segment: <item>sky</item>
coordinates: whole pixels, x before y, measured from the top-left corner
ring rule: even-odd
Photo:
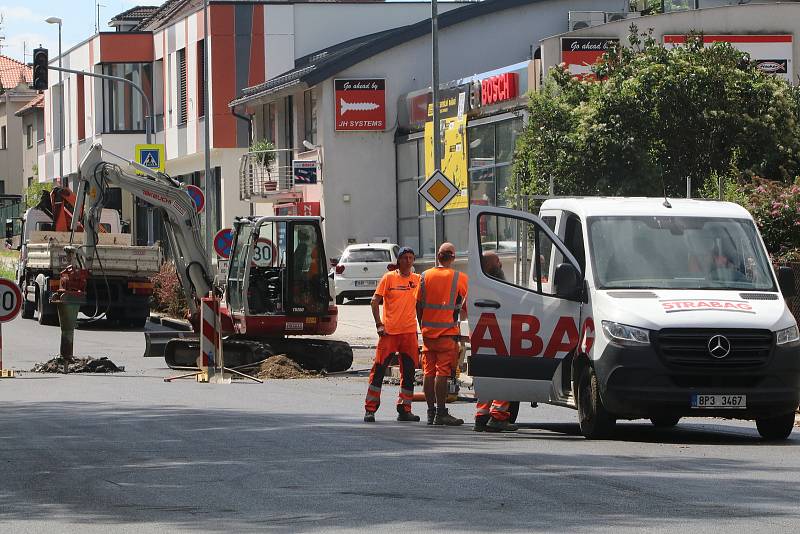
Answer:
[[[57,17],[62,19],[62,50],[65,51],[94,34],[96,18],[96,0],[39,0],[33,1],[7,0],[0,0],[0,13],[3,17],[0,35],[5,37],[1,51],[2,54],[27,63],[31,61],[31,50],[41,45],[50,50],[50,57],[56,57],[58,48],[58,27],[44,22],[47,17]],[[113,16],[137,5],[160,5],[164,0],[99,0],[101,31],[112,31],[106,24]]]
[[[58,48],[58,25],[44,23],[47,17],[57,17],[62,19],[62,50],[66,50],[91,36],[95,33],[96,9],[96,0],[54,0],[18,1],[0,0],[0,13],[3,17],[0,35],[5,37],[2,48],[2,54],[21,61],[30,62],[32,49],[42,45],[50,50],[50,56],[56,56]],[[100,9],[101,31],[112,31],[107,25],[109,19],[115,15],[137,5],[160,4],[158,0],[151,2],[144,0],[100,0]],[[27,45],[26,55],[23,59],[24,43]]]

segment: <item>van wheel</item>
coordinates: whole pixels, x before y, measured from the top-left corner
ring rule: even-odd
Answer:
[[[613,432],[617,420],[605,409],[600,396],[598,379],[593,368],[587,367],[580,376],[577,391],[577,400],[579,423],[582,435],[588,439],[603,439],[609,437]]]
[[[58,326],[58,316],[54,313],[46,313],[47,309],[53,307],[46,304],[43,291],[39,291],[37,302],[38,323],[41,325]]]
[[[338,295],[335,297],[335,301],[337,305],[343,305],[344,301],[345,300],[343,296]]]
[[[793,412],[776,417],[766,418],[756,418],[756,425],[759,433],[765,440],[782,440],[788,438],[792,431],[795,420],[795,414]]]
[[[676,426],[680,420],[680,416],[671,416],[665,415],[663,416],[659,416],[651,417],[650,420],[653,425],[658,428],[671,428]]]

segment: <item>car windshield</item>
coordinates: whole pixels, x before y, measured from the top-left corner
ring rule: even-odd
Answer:
[[[777,291],[768,259],[764,253],[753,222],[749,219],[645,216],[640,217],[613,216],[609,217],[589,217],[588,232],[591,259],[597,286],[602,289],[622,288],[631,289],[724,289]]]
[[[360,263],[383,262],[387,263],[391,261],[390,251],[385,249],[377,249],[372,248],[368,249],[352,249],[346,252],[340,263]]]

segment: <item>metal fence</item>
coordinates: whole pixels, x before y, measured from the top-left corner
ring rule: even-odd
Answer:
[[[292,169],[292,163],[297,151],[292,149],[275,149],[275,150],[247,152],[240,160],[240,199],[244,201],[255,201],[272,198],[277,194],[290,192],[294,190],[294,179]]]

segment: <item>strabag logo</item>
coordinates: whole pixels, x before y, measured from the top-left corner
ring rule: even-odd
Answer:
[[[721,311],[754,314],[756,313],[748,302],[740,300],[698,299],[675,299],[673,300],[661,300],[660,302],[663,310],[667,313],[689,312],[696,311]]]

